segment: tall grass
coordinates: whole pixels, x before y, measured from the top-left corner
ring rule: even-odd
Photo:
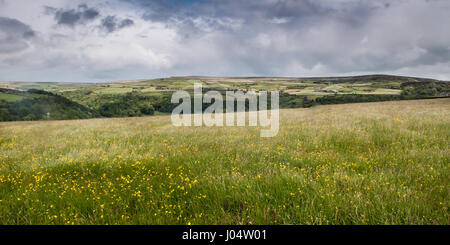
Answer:
[[[307,109],[282,110],[279,136],[272,138],[260,138],[260,128],[248,127],[172,127],[169,115],[140,118],[100,119],[68,121],[0,123],[0,224],[445,224],[449,225],[449,179],[450,99],[390,102],[320,106]]]

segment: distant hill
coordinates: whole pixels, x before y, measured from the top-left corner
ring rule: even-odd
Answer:
[[[77,119],[83,119],[97,117],[98,113],[66,98],[46,91],[31,89],[27,91],[21,91],[17,90],[0,88],[0,121],[11,121],[34,120],[54,120]]]
[[[333,104],[431,98],[450,97],[450,82],[426,78],[385,75],[364,75],[362,76],[330,77],[306,77],[302,78],[288,77],[218,77],[196,76],[175,77],[95,83],[34,82],[0,82],[0,117],[2,121],[21,120],[72,119],[96,117],[125,117],[151,115],[161,113],[170,113],[176,105],[171,103],[170,99],[173,92],[180,90],[188,91],[192,94],[195,83],[203,83],[203,91],[216,90],[223,94],[227,91],[280,91],[280,108],[292,108],[309,107],[322,104]]]

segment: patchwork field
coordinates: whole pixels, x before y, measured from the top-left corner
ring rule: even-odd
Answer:
[[[0,122],[0,224],[446,224],[450,224],[449,206],[450,154],[450,99],[421,100],[317,106],[310,108],[280,110],[281,124],[278,137],[260,138],[260,127],[173,127],[169,116],[158,116],[135,118],[116,118],[64,121],[14,122]]]
[[[194,84],[201,84],[204,92],[214,90],[224,95],[228,92],[244,92],[252,91],[257,94],[261,91],[279,91],[280,96],[279,107],[283,109],[292,108],[307,108],[317,105],[404,100],[450,97],[450,82],[424,78],[386,75],[366,75],[346,77],[308,77],[304,78],[274,77],[212,77],[194,76],[122,81],[115,81],[96,83],[44,82],[0,82],[0,121],[58,120],[73,119],[131,117],[168,114],[177,106],[171,102],[171,96],[176,91],[183,90],[193,95]],[[59,97],[58,102],[65,98],[64,103],[57,105],[48,103],[48,98]],[[74,106],[79,110],[73,110]]]
[[[291,78],[287,77],[172,77],[156,79],[151,79],[97,83],[42,82],[0,82],[0,88],[19,89],[19,90],[38,89],[56,93],[60,93],[72,98],[80,95],[101,94],[145,93],[172,92],[178,90],[192,90],[193,84],[203,82],[203,86],[208,89],[220,90],[261,90],[270,91],[275,90],[289,94],[315,95],[354,94],[375,94],[396,95],[400,94],[403,90],[402,84],[406,82],[414,83],[427,82],[443,82],[437,80],[421,78],[384,75],[368,75],[364,76],[344,77]],[[83,102],[84,97],[78,102]]]

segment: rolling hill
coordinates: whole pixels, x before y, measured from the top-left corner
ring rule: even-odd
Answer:
[[[21,97],[20,93],[27,91],[40,90],[51,93],[59,98],[63,97],[83,107],[76,106],[80,111],[73,117],[121,117],[138,116],[168,113],[177,105],[170,103],[171,94],[178,90],[185,90],[192,93],[194,83],[202,82],[204,90],[215,90],[220,92],[241,90],[246,91],[253,90],[262,91],[280,91],[280,108],[302,108],[322,104],[333,104],[398,100],[448,97],[450,93],[450,82],[424,78],[384,75],[367,75],[365,76],[339,77],[317,77],[301,78],[279,77],[205,77],[201,76],[173,77],[156,79],[94,83],[35,82],[0,82],[0,88],[18,91],[14,93],[0,93],[0,101],[10,104],[17,103]],[[22,115],[18,117],[13,115],[14,120],[39,120],[46,117]],[[53,119],[71,119],[72,117],[63,113],[55,113]],[[10,113],[3,109],[3,114]]]
[[[74,119],[81,119],[92,118],[98,116],[96,112],[66,98],[52,93],[40,90],[32,89],[24,91],[9,89],[4,89],[0,88],[0,121],[11,121],[34,120],[51,120]]]

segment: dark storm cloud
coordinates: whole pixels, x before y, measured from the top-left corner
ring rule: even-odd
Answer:
[[[134,1],[134,3],[148,8],[147,19],[151,21],[162,21],[167,24],[173,22],[181,36],[192,39],[200,39],[206,33],[218,33],[222,38],[215,40],[219,50],[223,48],[224,59],[240,59],[240,66],[246,66],[250,72],[259,73],[263,72],[271,74],[292,64],[299,64],[304,68],[311,69],[318,65],[323,65],[330,71],[337,73],[361,71],[379,71],[392,70],[423,65],[433,65],[450,61],[448,42],[429,43],[432,39],[449,40],[449,35],[443,35],[431,28],[434,25],[444,25],[434,19],[433,13],[443,1],[430,2],[418,1],[411,5],[404,1],[368,1],[360,0],[339,2],[314,0],[289,0],[271,1],[259,0],[237,1],[228,0],[220,1],[200,1],[191,3],[188,7],[179,8],[179,2],[174,9],[158,2],[148,5],[143,1]],[[232,21],[239,21],[242,25],[238,28],[230,28]],[[263,45],[258,47],[258,39]],[[422,17],[418,12],[428,15]],[[400,25],[402,29],[395,29]],[[372,33],[369,40],[368,33]],[[438,39],[432,35],[439,35]]]
[[[123,28],[134,25],[134,21],[130,19],[125,19],[121,21],[118,26],[119,28]]]
[[[220,17],[240,18],[244,19],[247,23],[260,21],[269,18],[285,18],[298,19],[312,17],[324,17],[328,18],[341,12],[343,14],[360,16],[368,13],[368,10],[376,8],[381,4],[372,3],[368,1],[361,1],[345,3],[331,6],[323,4],[319,1],[309,0],[289,0],[271,1],[257,0],[237,1],[233,0],[213,1],[209,0],[199,1],[191,1],[173,0],[169,1],[159,0],[155,1],[137,0],[122,0],[136,5],[148,10],[146,14],[144,14],[144,18],[148,20],[159,21],[168,21],[172,18],[179,19],[201,17],[222,18]]]
[[[172,17],[184,15],[193,4],[196,1],[182,0],[154,0],[150,1],[140,0],[121,0],[121,1],[130,3],[137,6],[144,8],[148,11],[142,17],[147,20],[159,21],[163,22],[168,21]]]
[[[58,24],[63,25],[70,26],[72,27],[78,24],[87,22],[93,20],[99,16],[100,15],[99,11],[93,8],[89,8],[88,5],[84,4],[80,4],[77,9],[57,9],[59,10],[54,9],[55,11],[55,20],[56,18]],[[52,8],[47,8],[47,11],[52,11]]]
[[[16,19],[0,17],[0,53],[6,54],[18,52],[22,51],[28,48],[29,45],[28,42],[31,39],[36,35],[34,31],[27,25]]]
[[[266,11],[266,15],[269,17],[285,17],[292,18],[307,17],[317,15],[321,15],[330,11],[329,9],[321,7],[310,1],[281,1],[274,3],[270,10]]]
[[[386,8],[384,1],[357,1],[338,4],[324,4],[323,1],[309,0],[283,0],[277,1],[255,0],[238,1],[230,0],[214,1],[210,0],[192,1],[173,0],[169,1],[121,0],[133,4],[147,11],[143,15],[143,19],[155,22],[160,22],[172,27],[176,27],[187,36],[192,36],[206,29],[211,30],[226,30],[230,27],[226,21],[238,21],[243,24],[243,29],[242,33],[233,33],[237,37],[241,35],[248,37],[248,34],[260,32],[275,26],[277,30],[282,30],[286,32],[294,32],[319,25],[326,22],[335,22],[351,27],[362,26],[379,8]],[[200,18],[202,21],[202,26],[197,25]]]
[[[33,57],[46,57],[49,64],[67,64],[67,70],[71,72],[73,67],[81,67],[77,74],[98,74],[95,79],[109,76],[111,68],[118,79],[129,79],[130,74],[145,77],[147,73],[162,76],[198,74],[224,76],[254,75],[259,76],[295,76],[346,75],[358,73],[399,73],[404,72],[408,75],[422,75],[450,78],[450,36],[446,23],[450,23],[450,0],[376,0],[205,0],[101,0],[69,8],[70,0],[62,0],[51,7],[46,7],[44,12],[61,25],[72,27],[77,26],[77,31],[65,28],[56,28],[43,18],[35,16],[36,23],[30,23],[40,34],[43,55],[37,54]],[[8,50],[22,50],[29,43],[25,37],[23,42],[8,42]],[[21,18],[20,4],[16,6],[17,19],[31,21],[28,17]],[[57,60],[63,55],[73,62],[69,64]],[[5,0],[14,2],[27,0]],[[65,38],[52,38],[59,35]],[[44,43],[46,37],[50,43]],[[66,47],[75,47],[72,51]]]
[[[108,16],[104,18],[103,17],[101,25],[108,33],[112,32],[134,25],[134,21],[130,19],[126,18],[128,19],[119,20],[116,16]]]

